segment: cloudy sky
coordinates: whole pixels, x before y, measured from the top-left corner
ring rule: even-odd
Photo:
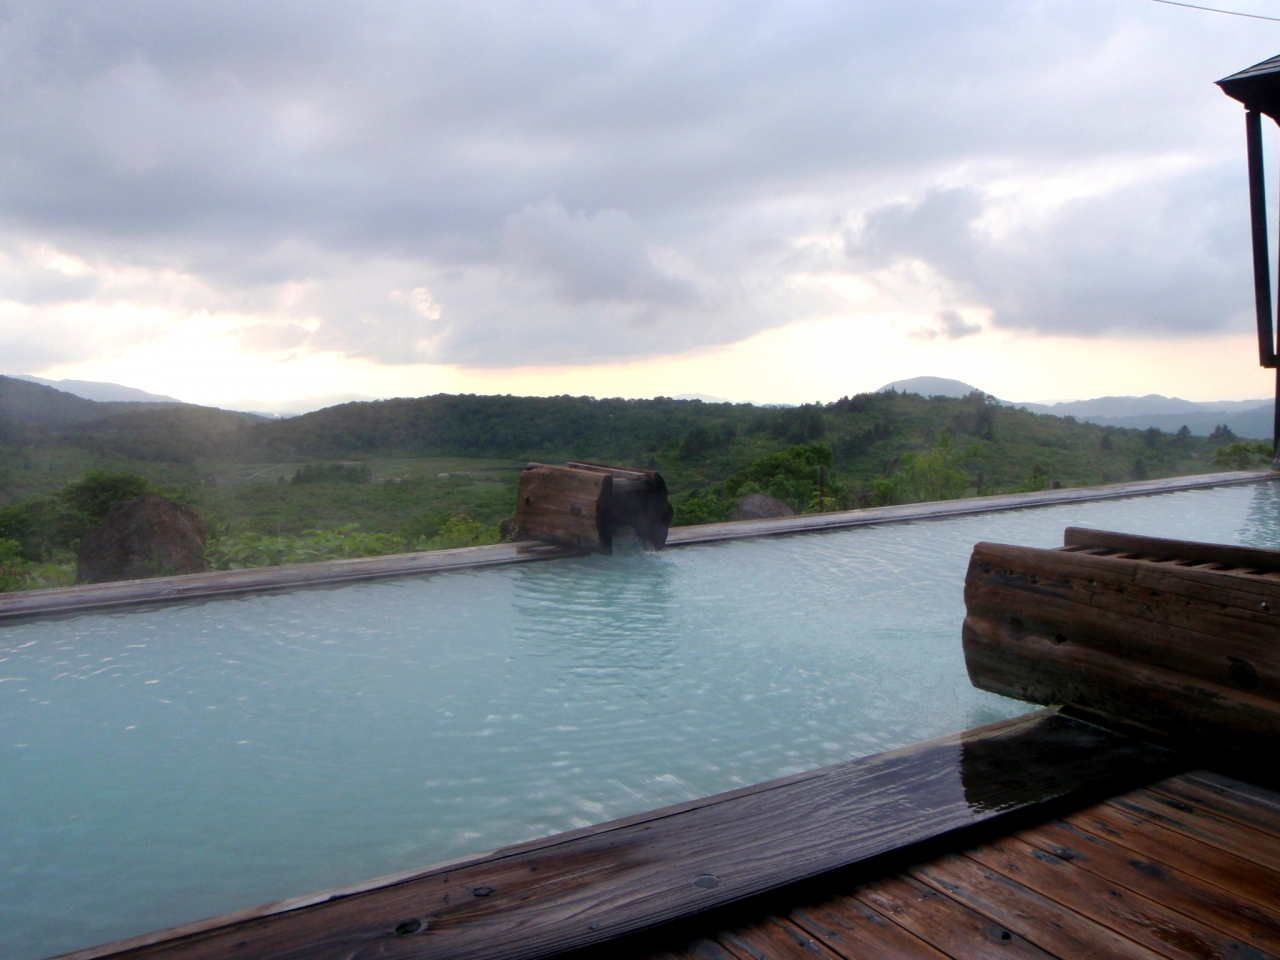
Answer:
[[[51,0],[0,3],[0,372],[116,381],[197,402],[282,410],[310,398],[467,392],[644,396],[700,393],[761,402],[827,400],[916,374],[957,377],[1011,400],[1158,392],[1203,400],[1269,396],[1252,338],[1243,115],[1211,82],[1280,51],[1280,23],[1218,15],[1142,0],[805,0],[801,2],[416,2]],[[1280,0],[1223,0],[1212,5],[1280,17]]]

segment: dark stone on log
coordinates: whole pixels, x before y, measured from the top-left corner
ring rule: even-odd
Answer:
[[[732,517],[733,521],[777,518],[795,515],[795,511],[783,501],[762,493],[756,493],[744,496],[738,500]]]
[[[101,524],[90,529],[82,540],[77,565],[77,584],[87,584],[140,579],[171,575],[206,572],[211,570],[203,552],[208,529],[193,509],[160,496],[145,496],[112,505]]]

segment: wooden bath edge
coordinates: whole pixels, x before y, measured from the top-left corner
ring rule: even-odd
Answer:
[[[1031,814],[1046,818],[1186,769],[1185,760],[1169,750],[1050,709],[820,769],[405,873],[237,912],[64,955],[58,960],[197,960],[232,956],[246,960],[322,960],[366,956],[452,960],[537,960],[645,931],[927,843]]]
[[[376,557],[297,564],[30,591],[0,595],[0,623],[123,607],[351,583],[512,564],[579,555],[572,550],[540,542],[522,542]],[[672,547],[849,528],[1175,492],[1280,479],[1280,475],[1267,470],[1253,470],[964,499],[672,528],[665,544]]]

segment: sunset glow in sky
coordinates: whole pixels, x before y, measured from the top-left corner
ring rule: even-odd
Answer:
[[[1212,81],[1280,52],[1280,25],[1133,0],[696,3],[149,3],[102,0],[4,6],[0,28],[0,372],[118,382],[195,402],[259,410],[298,409],[338,399],[455,392],[645,396],[697,393],[761,402],[825,401],[919,374],[963,379],[1005,399],[1028,401],[1156,392],[1196,400],[1266,398],[1273,376],[1259,368],[1252,333],[1243,113]],[[1232,9],[1280,16],[1274,0],[1239,0]]]

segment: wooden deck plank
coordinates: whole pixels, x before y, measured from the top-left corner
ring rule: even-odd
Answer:
[[[721,933],[718,939],[734,954],[744,960],[840,960],[840,956],[798,926],[783,918],[771,917],[763,921]]]
[[[1070,827],[1124,846],[1146,860],[1159,862],[1194,875],[1201,881],[1216,886],[1265,910],[1274,909],[1276,899],[1275,891],[1280,887],[1280,874],[1214,846],[1180,833],[1120,808],[1104,804],[1062,818]]]
[[[1036,945],[1066,960],[1101,957],[1135,960],[1158,960],[1162,955],[1036,892],[1021,884],[962,855],[951,854],[912,869],[910,873],[918,879],[957,900]]]
[[[854,891],[854,897],[877,910],[918,937],[956,960],[987,960],[992,957],[1017,958],[1021,960],[1052,960],[1052,955],[1006,928],[933,888],[907,875],[901,875],[861,887]]]
[[[1016,837],[1008,837],[966,852],[967,857],[992,870],[1031,889],[1078,914],[1088,918],[1172,960],[1233,960],[1250,951],[1240,941],[1164,905],[1082,869],[1072,862],[1041,850]]]
[[[1167,771],[1172,755],[1154,746],[1059,714],[1041,713],[907,748],[541,840],[402,877],[268,907],[70,955],[78,960],[114,956],[200,960],[232,954],[244,960],[344,957],[374,953],[387,957],[477,958],[522,960],[586,946],[684,917],[1021,810],[1116,785],[1151,781]]]
[[[1168,828],[1173,831],[1214,846],[1273,871],[1280,871],[1280,850],[1262,833],[1242,824],[1218,816],[1200,806],[1183,802],[1152,791],[1139,789],[1123,796],[1106,801],[1107,804],[1145,818]]]
[[[1257,804],[1273,811],[1276,815],[1280,816],[1280,793],[1264,787],[1242,781],[1219,773],[1201,769],[1187,772],[1184,776],[1189,780],[1215,788],[1230,792],[1239,798]]]
[[[679,950],[664,950],[650,956],[647,960],[736,960],[733,954],[716,941],[705,938],[699,938],[685,945]]]
[[[1078,829],[1061,820],[1018,832],[1015,836],[1045,852],[1067,861],[1107,882],[1120,885],[1180,913],[1237,938],[1257,949],[1280,956],[1280,907],[1270,910],[1197,878],[1195,874],[1181,870],[1160,859],[1148,859],[1135,855],[1134,851]],[[1181,838],[1185,847],[1195,842]]]
[[[1170,779],[1151,786],[1153,792],[1177,801],[1206,809],[1223,818],[1237,822],[1269,835],[1280,846],[1280,813],[1273,809],[1243,794],[1206,784],[1184,777]]]
[[[874,957],[880,960],[945,960],[959,956],[954,951],[942,952],[869,906],[851,897],[838,896],[816,904],[798,908],[788,915],[791,920],[824,943],[835,952],[850,960],[861,960],[865,957]]]

